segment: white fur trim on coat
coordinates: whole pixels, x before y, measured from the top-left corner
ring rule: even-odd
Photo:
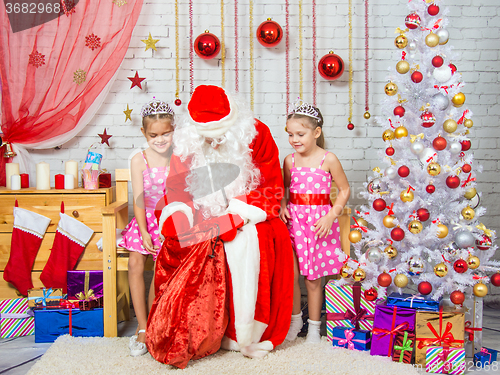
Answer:
[[[262,222],[266,220],[267,215],[265,211],[255,206],[245,203],[238,199],[231,199],[229,203],[228,210],[227,208],[228,213],[237,214],[245,220],[248,220],[250,224],[256,224]]]
[[[164,222],[174,213],[179,211],[184,213],[187,217],[191,228],[193,225],[193,219],[194,221],[192,209],[186,204],[181,202],[172,202],[163,208],[159,221],[159,228],[161,233]]]

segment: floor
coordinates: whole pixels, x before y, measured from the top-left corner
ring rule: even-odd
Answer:
[[[27,336],[25,337],[0,339],[0,375],[25,375],[33,365],[45,352],[50,347],[51,343],[41,344],[34,343],[34,336]],[[500,351],[500,306],[489,306],[485,305],[483,315],[483,346]],[[129,321],[119,323],[118,332],[118,336],[130,336],[134,334],[137,324],[135,318]],[[500,374],[500,362],[487,370],[482,368],[468,368],[467,374]]]

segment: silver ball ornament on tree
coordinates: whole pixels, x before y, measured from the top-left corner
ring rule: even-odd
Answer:
[[[446,82],[451,79],[452,75],[452,71],[451,69],[448,65],[444,65],[438,68],[435,68],[432,74],[434,78],[435,79],[439,82],[442,83]]]
[[[392,180],[398,176],[397,169],[395,167],[391,166],[390,166],[389,167],[385,169],[384,173],[388,178]]]
[[[410,275],[418,275],[424,272],[425,270],[425,262],[422,258],[413,256],[409,259],[408,264],[409,268],[408,270]]]
[[[410,147],[411,152],[415,155],[419,155],[424,149],[425,147],[423,143],[419,141],[416,141],[412,143]],[[461,151],[461,145],[459,142],[460,148]]]
[[[447,96],[442,93],[438,93],[431,97],[434,106],[443,111],[447,109],[450,103],[450,102]]]
[[[467,230],[463,230],[456,233],[454,239],[455,244],[460,248],[465,248],[474,246],[475,242],[475,239],[473,235]]]
[[[462,147],[461,143],[457,141],[454,141],[449,144],[449,150],[451,154],[458,154],[462,151]]]
[[[449,33],[447,30],[443,29],[439,29],[436,33],[439,38],[439,44],[442,45],[446,44],[448,42],[449,38]]]
[[[410,51],[416,51],[417,47],[417,43],[413,40],[408,43],[408,47]]]
[[[382,189],[381,183],[380,179],[377,179],[377,178],[369,182],[367,188],[368,192],[372,193],[377,193],[381,191]],[[461,148],[461,145],[460,146]]]
[[[452,242],[448,243],[443,249],[445,251],[450,254],[450,255],[455,256],[459,250],[459,248],[456,243]]]
[[[379,247],[375,246],[374,247],[370,247],[366,252],[366,259],[373,263],[377,263],[381,260],[382,256],[382,251]]]

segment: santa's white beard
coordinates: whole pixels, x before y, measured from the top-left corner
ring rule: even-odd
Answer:
[[[191,125],[187,121],[177,126],[173,141],[175,146],[174,153],[183,159],[191,156],[192,160],[190,167],[191,172],[186,179],[187,187],[186,191],[190,192],[194,199],[195,208],[202,210],[204,218],[219,216],[225,213],[229,200],[235,197],[247,194],[259,185],[260,177],[260,170],[253,164],[249,145],[257,133],[255,128],[253,116],[246,116],[246,118],[238,120],[225,134],[225,142],[215,149],[201,136],[197,132],[195,126]],[[225,198],[220,190],[207,195],[207,190],[212,193],[214,184],[230,177],[228,176],[214,175],[214,173],[200,173],[205,169],[201,168],[211,163],[229,163],[239,167],[239,176],[224,188]]]

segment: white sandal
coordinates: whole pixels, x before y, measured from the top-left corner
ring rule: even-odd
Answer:
[[[138,335],[135,335],[130,338],[129,345],[130,351],[130,355],[134,357],[137,356],[144,355],[148,351],[145,343],[141,342],[138,342],[137,339]],[[143,333],[145,333],[145,329],[138,331],[138,334]]]

